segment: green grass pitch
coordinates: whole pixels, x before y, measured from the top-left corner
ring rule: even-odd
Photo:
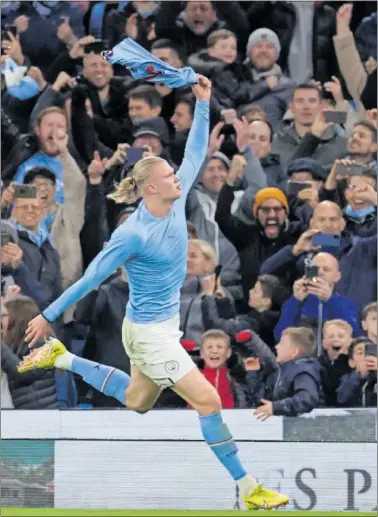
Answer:
[[[376,514],[372,512],[324,512],[282,511],[272,513],[272,511],[201,511],[175,510],[81,510],[51,509],[45,508],[39,509],[35,508],[31,509],[25,508],[2,508],[1,513],[2,517],[226,517],[230,516],[249,517],[277,516],[290,517],[374,517]]]

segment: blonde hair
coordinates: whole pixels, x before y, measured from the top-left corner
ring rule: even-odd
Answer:
[[[223,339],[228,347],[231,347],[231,341],[230,337],[227,333],[222,330],[218,329],[211,329],[209,330],[208,330],[202,335],[200,343],[200,346],[203,346],[207,339],[212,338],[216,338]]]
[[[214,248],[211,244],[206,241],[199,239],[190,239],[190,244],[191,244],[199,248],[199,249],[206,259],[210,261],[213,261],[215,266],[217,263],[217,256],[216,252]]]
[[[115,185],[116,188],[114,192],[108,195],[107,198],[112,200],[118,204],[130,204],[135,203],[140,196],[140,188],[148,177],[151,167],[154,165],[165,161],[161,157],[149,156],[138,161],[134,166],[131,175],[123,179],[120,183]]]
[[[312,329],[305,327],[289,327],[282,332],[282,336],[288,336],[294,344],[300,348],[302,355],[307,356],[311,356],[315,355],[316,349],[316,338],[314,333]]]
[[[347,321],[340,319],[332,319],[334,320],[329,320],[324,323],[323,328],[323,335],[328,327],[334,325],[344,329],[345,330],[351,335],[353,334],[353,330],[351,326]]]

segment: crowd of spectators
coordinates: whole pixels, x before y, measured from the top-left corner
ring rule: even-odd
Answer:
[[[102,250],[114,229],[128,218],[138,205],[119,205],[107,198],[116,183],[128,175],[139,158],[149,155],[164,157],[175,167],[181,164],[195,104],[190,89],[134,81],[123,66],[109,64],[100,54],[129,36],[156,57],[176,67],[189,66],[212,80],[211,131],[206,159],[187,198],[188,255],[187,274],[181,293],[180,316],[183,346],[192,356],[205,377],[218,389],[224,408],[252,408],[262,421],[273,415],[295,416],[318,407],[371,407],[377,404],[377,6],[372,2],[128,1],[14,1],[1,3],[2,173],[1,215],[2,331],[1,366],[2,407],[29,409],[87,407],[121,407],[117,401],[99,393],[69,373],[46,371],[19,374],[16,366],[27,350],[23,335],[28,322],[81,276],[92,259]],[[122,268],[57,321],[53,330],[69,349],[83,357],[129,372],[131,366],[122,344],[121,327],[129,292],[126,270]],[[160,408],[186,407],[186,403],[172,391],[163,391],[156,406]]]

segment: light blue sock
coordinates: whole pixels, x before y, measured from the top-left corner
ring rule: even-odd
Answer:
[[[130,383],[130,376],[127,374],[115,368],[93,362],[86,359],[74,356],[72,364],[71,371],[81,376],[85,382],[104,394],[115,398],[125,405],[126,393],[125,393]]]
[[[223,421],[221,413],[219,412],[204,416],[199,416],[201,426],[204,438],[207,443],[220,461],[228,471],[234,480],[237,481],[246,476],[247,472],[242,465],[238,456],[238,449],[227,426]]]

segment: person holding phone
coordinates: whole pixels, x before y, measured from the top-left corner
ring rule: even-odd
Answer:
[[[353,235],[361,237],[367,237],[375,235],[377,231],[377,180],[376,171],[367,166],[345,159],[343,160],[336,160],[326,181],[324,187],[320,190],[319,195],[322,200],[326,199],[337,202],[343,209],[343,213],[346,224],[346,230]]]
[[[371,342],[365,338],[358,338],[353,341],[348,350],[348,361],[352,372],[346,374],[341,378],[339,386],[337,390],[337,400],[339,405],[343,407],[377,407],[377,352],[378,348],[376,344]]]
[[[331,319],[342,319],[348,322],[352,327],[354,336],[361,336],[361,330],[357,305],[354,301],[338,294],[335,289],[335,285],[341,278],[338,261],[335,257],[327,253],[319,253],[312,259],[311,267],[302,278],[295,281],[293,287],[293,295],[283,306],[280,319],[274,331],[275,336],[278,341],[285,328],[300,326],[303,320],[321,332],[324,322]]]

